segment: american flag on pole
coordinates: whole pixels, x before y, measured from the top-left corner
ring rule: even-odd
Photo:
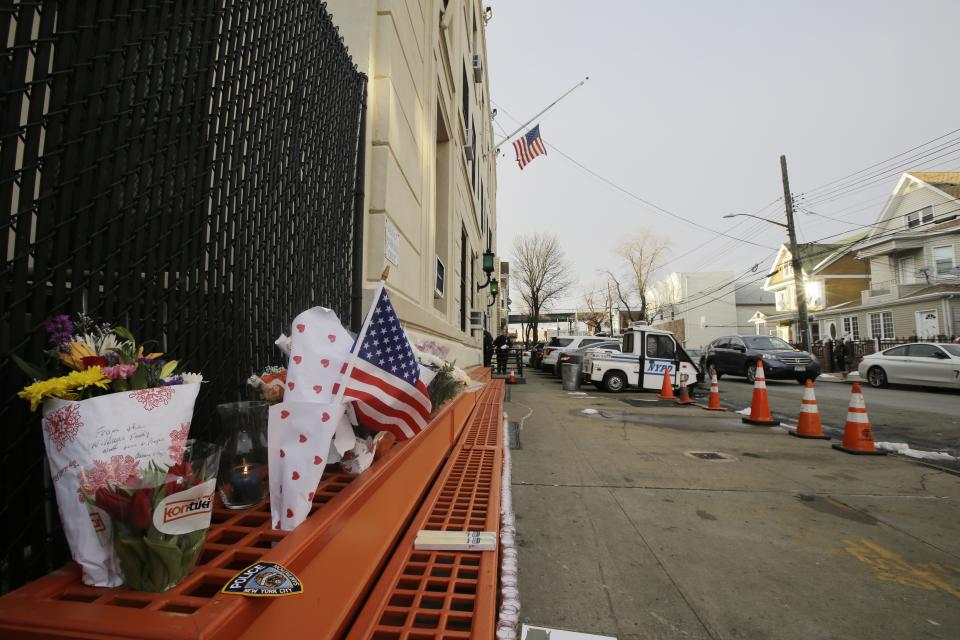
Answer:
[[[545,146],[540,134],[539,125],[537,125],[519,138],[513,143],[517,158],[517,162],[521,170],[537,156],[547,154]]]
[[[351,366],[347,369],[343,396],[353,401],[357,419],[370,429],[391,431],[400,441],[410,438],[426,427],[432,406],[426,386],[421,379],[419,364],[393,307],[383,283],[380,284],[375,300],[352,350]]]

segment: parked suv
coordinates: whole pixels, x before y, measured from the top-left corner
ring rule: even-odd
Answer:
[[[544,353],[541,368],[542,370],[559,374],[559,370],[557,367],[558,357],[561,352],[569,351],[603,342],[611,341],[611,337],[586,335],[588,336],[562,336],[550,338],[544,348]]]
[[[755,378],[757,361],[762,359],[765,379],[794,379],[801,383],[816,379],[821,373],[820,365],[812,354],[796,349],[791,345],[777,337],[753,335],[719,337],[709,344],[704,351],[701,362],[705,375],[712,367],[717,373],[719,378],[722,374],[744,376],[752,383]]]

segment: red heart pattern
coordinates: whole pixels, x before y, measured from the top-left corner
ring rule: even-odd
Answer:
[[[325,368],[329,367],[330,362],[329,359],[324,358],[324,359],[321,360],[321,365]]]
[[[292,509],[288,508],[286,511],[286,517],[288,518],[292,518],[294,514],[293,513]]]
[[[335,383],[333,387],[332,392],[334,395],[338,392],[340,385],[339,383]]]
[[[308,500],[313,500],[315,494],[316,493],[311,491],[308,495]]]
[[[323,460],[320,456],[314,456],[314,465],[318,465],[322,464]]]
[[[300,476],[300,475],[297,471],[293,471],[292,476],[291,475],[292,480],[299,480]]]
[[[336,341],[336,337],[334,334],[330,334],[327,336],[330,343],[334,343]]]
[[[293,359],[295,363],[300,364],[302,360],[302,356],[298,355],[294,356],[293,356],[292,360]]]
[[[304,324],[297,324],[296,327],[299,332],[302,333],[304,332],[306,327],[305,326]]]
[[[288,382],[287,385],[290,390],[293,390],[295,387],[295,383],[293,382]]]
[[[322,391],[322,385],[314,385],[313,389],[316,394],[320,394]]]
[[[330,417],[330,416],[327,412],[323,412],[321,419],[323,423],[329,421]]]
[[[300,443],[304,443],[307,442],[307,436],[303,434],[302,433],[299,437],[299,441]]]
[[[285,452],[282,448],[281,450],[280,448],[279,455],[281,458],[285,457]]]
[[[290,414],[290,412],[286,410],[281,410],[281,419],[286,419]]]

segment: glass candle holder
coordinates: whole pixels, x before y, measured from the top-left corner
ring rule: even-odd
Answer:
[[[222,427],[218,442],[222,448],[218,478],[218,493],[225,507],[231,509],[244,509],[257,505],[265,498],[267,490],[267,429],[269,402],[259,401],[246,401],[221,404],[216,406]]]

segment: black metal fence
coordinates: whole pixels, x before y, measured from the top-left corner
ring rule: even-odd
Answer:
[[[0,32],[5,48],[0,60],[0,228],[4,260],[0,304],[0,365],[3,371],[0,413],[0,592],[9,589],[57,567],[67,556],[43,460],[39,420],[15,394],[28,380],[9,362],[11,352],[38,361],[45,346],[42,322],[53,314],[83,312],[130,327],[140,338],[151,338],[208,379],[199,398],[193,434],[208,435],[214,404],[237,397],[248,374],[280,359],[272,343],[297,312],[320,303],[334,309],[349,323],[357,276],[354,259],[359,238],[354,211],[362,180],[361,145],[366,79],[354,66],[322,3],[311,0],[35,0],[0,3]]]

